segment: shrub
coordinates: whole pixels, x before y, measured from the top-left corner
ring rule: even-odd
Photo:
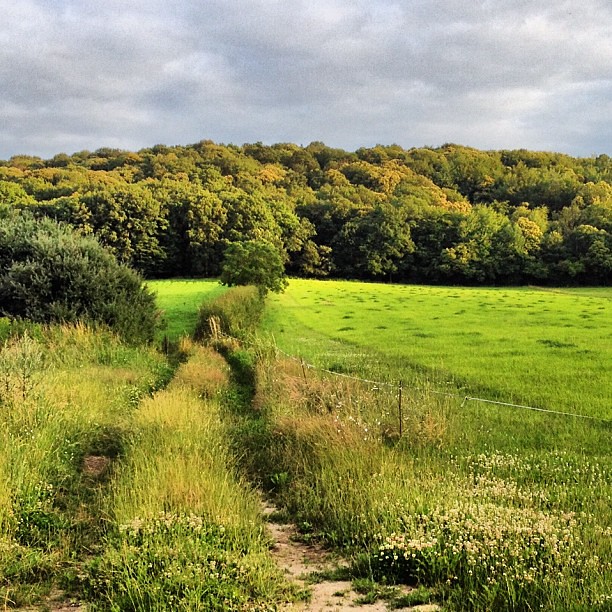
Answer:
[[[157,318],[154,295],[143,286],[141,279],[132,269],[118,263],[112,255],[103,249],[95,239],[78,234],[67,227],[48,219],[37,220],[27,215],[12,215],[0,220],[0,316],[24,319],[39,323],[63,322],[68,323],[80,321],[99,323],[107,326],[131,343],[149,342],[153,339]]]

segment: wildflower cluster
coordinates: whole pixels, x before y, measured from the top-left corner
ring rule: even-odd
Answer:
[[[201,516],[193,514],[160,512],[156,516],[145,519],[137,517],[128,523],[119,526],[119,532],[124,535],[131,544],[140,541],[144,541],[147,537],[189,533],[191,537],[201,534],[220,537],[226,532],[224,527],[205,524]]]
[[[437,510],[427,515],[416,516],[412,530],[417,536],[410,539],[393,535],[384,538],[380,547],[379,558],[398,566],[399,571],[408,571],[409,576],[417,578],[422,577],[417,568],[423,566],[424,554],[437,560],[432,568],[432,562],[427,562],[428,577],[432,578],[432,569],[440,578],[458,580],[458,574],[465,574],[464,578],[479,572],[488,584],[510,579],[524,585],[532,582],[537,575],[546,575],[551,579],[563,579],[563,569],[569,557],[577,559],[579,555],[579,547],[573,531],[576,522],[573,514],[550,516],[537,511],[504,507],[489,503],[481,504],[466,501],[444,510]]]
[[[90,589],[99,597],[101,593],[124,609],[123,605],[130,606],[136,601],[138,609],[206,609],[241,610],[254,609],[252,594],[243,586],[252,582],[251,576],[258,568],[239,550],[233,550],[231,536],[223,526],[208,523],[199,515],[183,513],[162,513],[150,518],[136,518],[120,527],[114,547],[109,547],[103,557],[90,568]]]
[[[596,567],[599,560],[587,556],[577,535],[577,519],[573,513],[546,514],[537,510],[504,507],[493,503],[480,503],[474,498],[443,509],[405,519],[405,531],[380,537],[376,562],[378,574],[403,582],[419,582],[445,585],[474,593],[486,594],[492,604],[496,599],[534,601],[543,590],[553,590],[569,580],[578,580]]]
[[[525,483],[545,483],[559,489],[566,489],[569,485],[574,486],[578,484],[589,489],[597,489],[603,485],[609,486],[611,477],[609,461],[600,461],[564,451],[556,451],[544,454],[518,455],[507,453],[484,453],[468,458],[467,466],[470,473],[475,476],[482,475],[494,475],[507,479],[511,479]]]

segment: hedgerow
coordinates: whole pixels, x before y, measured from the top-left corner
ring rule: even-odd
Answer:
[[[254,286],[235,286],[214,300],[205,303],[201,306],[194,335],[196,339],[202,339],[210,336],[217,332],[238,337],[242,337],[250,332],[254,332],[262,317],[264,306],[264,298],[259,290]]]

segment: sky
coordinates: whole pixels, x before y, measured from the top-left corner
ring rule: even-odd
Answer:
[[[612,1],[603,0],[163,0],[0,0],[0,160],[22,153],[44,157],[106,147],[134,150],[159,144],[188,144],[207,139],[227,144],[292,142],[304,146],[315,140],[350,151],[379,144],[398,144],[405,148],[456,143],[483,149],[530,149],[562,152],[577,156],[612,154]]]

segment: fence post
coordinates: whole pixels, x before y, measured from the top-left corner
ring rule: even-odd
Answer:
[[[304,380],[306,381],[307,380],[306,371],[304,360],[302,357],[300,361],[302,370]]]
[[[399,384],[398,409],[399,425],[399,435],[401,439],[403,432],[403,408],[402,404],[403,394],[403,383],[400,379]]]

